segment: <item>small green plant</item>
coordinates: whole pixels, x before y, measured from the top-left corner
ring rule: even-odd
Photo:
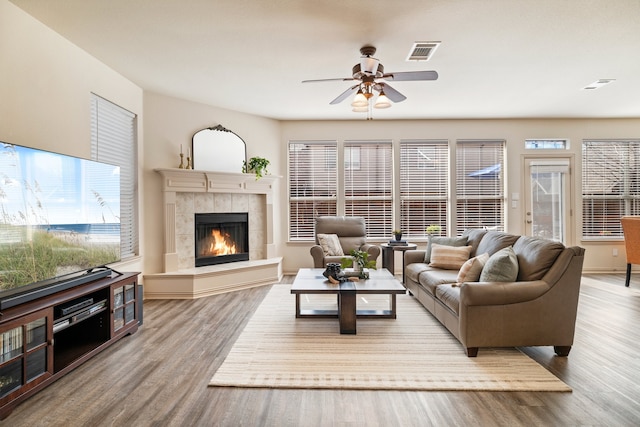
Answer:
[[[359,267],[362,272],[365,268],[376,268],[376,261],[367,259],[369,255],[367,252],[359,250],[353,250],[349,253],[350,257],[346,257],[341,259],[341,268],[348,268],[353,267],[355,262]]]
[[[243,173],[254,173],[256,176],[256,180],[268,174],[267,166],[271,163],[268,159],[260,157],[251,157],[248,162],[246,161],[243,162]]]
[[[395,235],[398,234],[403,234],[403,230],[401,229],[395,229],[391,232]]]
[[[436,224],[431,224],[433,225],[429,225],[426,230],[426,233],[430,235],[432,234],[439,233],[441,230],[441,226]]]

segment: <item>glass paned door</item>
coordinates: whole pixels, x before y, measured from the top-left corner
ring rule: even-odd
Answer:
[[[554,158],[552,159],[525,159],[527,174],[525,216],[526,235],[558,241],[567,244],[569,237],[569,220],[571,212],[569,207],[570,195],[568,184],[570,180],[570,158]]]

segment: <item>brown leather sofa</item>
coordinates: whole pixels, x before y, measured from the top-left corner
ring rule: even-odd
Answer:
[[[315,225],[316,241],[316,245],[311,247],[310,252],[314,261],[314,268],[325,268],[327,263],[338,263],[353,250],[360,250],[368,253],[368,260],[377,260],[380,254],[381,250],[379,246],[366,243],[366,226],[364,217],[332,216],[321,216],[316,218]],[[333,234],[337,235],[344,255],[327,255],[318,241],[318,234]]]
[[[404,274],[406,287],[463,345],[469,357],[475,357],[480,347],[553,346],[557,356],[567,356],[573,344],[579,292],[585,250],[578,246],[566,247],[559,242],[486,230],[472,229],[463,233],[471,250],[471,257],[486,253],[492,255],[501,249],[511,246],[517,257],[518,271],[516,280],[511,282],[469,282],[457,283],[458,271],[434,268],[425,263],[425,250],[406,251],[404,255],[405,270]]]

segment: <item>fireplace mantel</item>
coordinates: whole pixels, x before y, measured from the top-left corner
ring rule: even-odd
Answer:
[[[275,257],[273,205],[273,192],[275,184],[280,177],[267,175],[257,180],[253,174],[176,169],[154,169],[162,178],[162,187],[164,207],[164,248],[163,252],[164,272],[144,276],[145,298],[194,298],[248,287],[277,282],[281,277],[281,258]],[[178,195],[181,193],[203,194],[201,193],[264,195],[264,247],[260,252],[265,257],[217,266],[193,268],[179,268],[177,229]],[[218,273],[225,277],[223,281],[210,280]],[[253,271],[252,280],[247,281],[247,270]]]

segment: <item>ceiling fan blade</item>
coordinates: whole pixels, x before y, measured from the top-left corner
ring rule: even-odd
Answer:
[[[385,95],[392,101],[396,103],[404,101],[406,97],[396,90],[387,84],[383,83],[379,83],[380,86],[382,90],[384,90]]]
[[[381,77],[388,80],[399,81],[416,81],[437,80],[439,74],[435,71],[412,71],[410,72],[403,72],[387,73]]]
[[[306,83],[334,81],[351,81],[355,80],[354,78],[350,77],[348,78],[337,78],[321,79],[303,80],[302,83]]]
[[[348,89],[341,94],[336,98],[330,102],[331,106],[339,103],[350,96],[353,92],[355,92],[359,85],[354,85],[354,86]]]

